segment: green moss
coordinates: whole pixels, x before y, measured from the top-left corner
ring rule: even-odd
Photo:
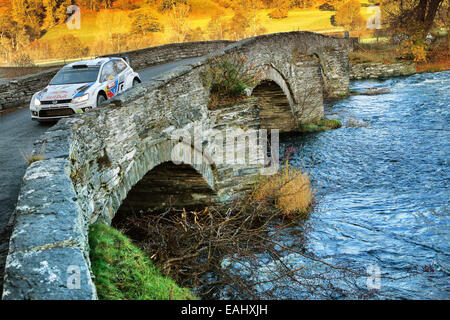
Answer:
[[[342,122],[336,119],[322,119],[317,121],[313,121],[312,123],[302,124],[299,125],[299,131],[302,132],[308,133],[321,132],[329,130],[336,129],[342,127]]]
[[[334,99],[339,99],[337,100],[341,99],[346,98],[349,96],[349,93],[338,93],[340,94],[336,94],[333,98]]]
[[[313,124],[304,124],[306,125],[302,125],[300,129],[302,130],[300,131],[307,132],[316,132],[321,131],[317,125]]]
[[[95,276],[95,283],[99,299],[104,300],[165,300],[169,299],[182,300],[187,300],[196,299],[189,289],[181,288],[171,279],[163,276],[153,265],[149,258],[140,250],[129,239],[114,228],[101,224],[95,224],[90,227],[89,237],[90,249],[90,257],[92,266],[92,270]]]
[[[327,119],[325,118],[321,120],[320,121],[318,124],[319,127],[323,127],[326,129],[336,129],[342,127],[342,122],[336,119]]]

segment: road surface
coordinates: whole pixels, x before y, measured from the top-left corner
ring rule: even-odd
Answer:
[[[8,251],[10,232],[9,222],[16,205],[18,194],[20,190],[21,182],[27,168],[26,159],[31,153],[33,146],[33,142],[38,139],[40,135],[50,128],[53,124],[40,124],[30,119],[28,107],[26,106],[11,112],[0,114],[0,298],[3,287],[3,276],[5,259]],[[198,61],[200,58],[194,58],[148,68],[138,71],[144,83],[156,78],[161,74],[179,66],[186,65]]]

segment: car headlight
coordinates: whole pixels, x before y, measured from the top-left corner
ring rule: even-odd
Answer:
[[[36,97],[35,97],[33,102],[34,106],[38,106],[41,105],[41,101]]]
[[[75,98],[71,101],[77,103],[87,101],[89,98],[89,94],[85,94],[83,95]]]

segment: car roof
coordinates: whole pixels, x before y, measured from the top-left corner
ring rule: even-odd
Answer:
[[[96,67],[100,67],[101,66],[105,63],[111,60],[116,60],[121,58],[119,57],[108,57],[106,58],[98,58],[86,60],[79,61],[71,63],[65,66],[64,68],[72,68],[78,66]]]

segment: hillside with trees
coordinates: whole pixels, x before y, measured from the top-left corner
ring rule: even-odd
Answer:
[[[267,33],[298,30],[307,30],[323,32],[331,32],[348,30],[373,35],[374,30],[367,30],[367,7],[374,4],[373,0],[181,0],[14,0],[8,1],[0,0],[0,64],[24,66],[41,61],[52,60],[63,60],[132,50],[175,42],[227,39],[236,40]],[[383,27],[399,30],[405,21],[419,21],[425,25],[425,32],[436,25],[448,25],[448,0],[417,0],[405,1],[381,0],[379,4],[383,10]],[[68,28],[66,21],[72,15],[67,13],[67,7],[75,5],[81,9],[80,29]]]

